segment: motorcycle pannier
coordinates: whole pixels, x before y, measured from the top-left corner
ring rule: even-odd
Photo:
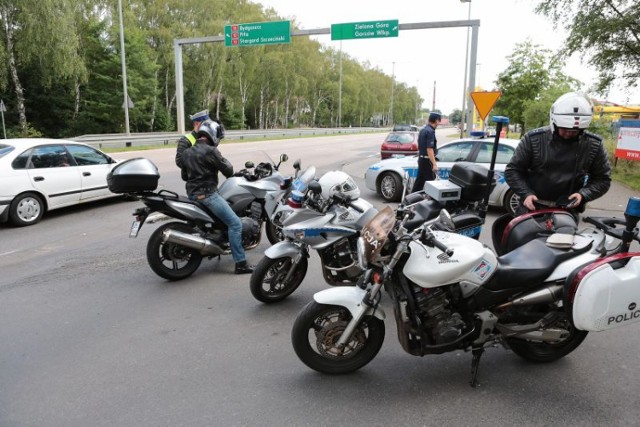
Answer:
[[[481,201],[486,194],[487,190],[487,181],[488,169],[483,166],[468,162],[456,162],[452,168],[448,180],[462,188],[461,198],[466,201]],[[490,185],[495,186],[495,178]]]
[[[577,269],[568,277],[565,284],[564,303],[572,315],[574,325],[578,329],[586,331],[602,331],[639,322],[640,318],[640,253],[621,253],[604,258]]]
[[[158,186],[158,182],[160,177],[157,166],[152,162],[145,158],[135,158],[121,162],[114,167],[107,177],[107,183],[110,191],[114,193],[135,193],[155,190]]]

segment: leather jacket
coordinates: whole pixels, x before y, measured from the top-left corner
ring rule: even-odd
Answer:
[[[182,179],[186,181],[186,191],[189,196],[205,195],[205,196],[217,191],[218,183],[218,172],[221,172],[227,178],[233,175],[233,167],[229,161],[223,157],[220,151],[215,147],[209,145],[205,139],[198,139],[192,147],[187,139],[186,143],[181,139],[178,144],[175,161],[177,166],[181,168],[181,173]]]
[[[523,138],[505,169],[505,179],[512,190],[523,200],[530,195],[536,195],[539,199],[553,202],[576,192],[583,196],[583,208],[585,202],[599,198],[608,191],[611,181],[611,169],[602,140],[598,135],[585,131],[575,140],[567,141],[554,134],[550,125],[528,132]]]

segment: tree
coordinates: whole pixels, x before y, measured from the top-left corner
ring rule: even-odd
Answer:
[[[541,0],[535,12],[551,18],[557,26],[561,26],[569,32],[563,52],[567,56],[577,53],[582,53],[584,57],[589,58],[586,62],[599,72],[599,82],[595,90],[603,94],[617,79],[631,87],[636,87],[640,76],[640,9],[636,0]]]
[[[462,120],[462,111],[459,109],[454,109],[452,113],[449,115],[450,123],[453,124],[457,124],[461,122]]]
[[[70,79],[85,78],[86,70],[78,52],[79,45],[77,28],[75,24],[77,1],[37,0],[0,0],[0,30],[3,34],[0,38],[0,58],[5,59],[2,63],[4,68],[0,74],[0,87],[7,87],[7,73],[15,94],[19,126],[24,135],[28,128],[22,73],[37,69],[42,79],[42,87],[47,88],[61,80]]]
[[[561,66],[557,58],[553,57],[550,50],[541,48],[528,40],[523,43],[517,44],[513,53],[507,58],[510,64],[505,71],[499,74],[496,83],[502,94],[496,105],[496,114],[509,117],[512,124],[520,124],[523,133],[525,126],[524,112],[530,104],[540,99],[540,94],[544,92],[547,88],[561,84],[570,84],[577,87],[578,83],[575,79],[567,77],[562,71]]]

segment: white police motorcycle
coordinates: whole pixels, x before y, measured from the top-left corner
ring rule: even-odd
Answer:
[[[253,296],[259,301],[270,303],[283,300],[297,289],[305,277],[308,267],[309,249],[317,250],[320,256],[324,280],[331,285],[354,285],[362,272],[356,261],[356,244],[360,229],[379,212],[368,201],[359,198],[360,192],[356,184],[349,175],[341,171],[329,171],[318,180],[308,184],[308,196],[296,191],[292,191],[285,214],[275,223],[282,224],[282,230],[285,240],[274,245],[265,251],[265,255],[255,268],[250,281],[250,289]]]
[[[623,219],[587,217],[583,221],[593,226],[578,231],[535,238],[498,257],[487,247],[474,239],[450,232],[433,230],[430,225],[409,232],[405,227],[411,212],[398,221],[390,208],[385,208],[363,228],[357,251],[360,266],[366,271],[356,287],[327,289],[317,293],[295,320],[292,332],[292,343],[297,356],[310,368],[328,374],[343,374],[357,370],[372,360],[381,348],[385,335],[385,313],[381,305],[382,287],[392,300],[399,341],[405,351],[416,356],[464,350],[473,353],[471,386],[476,386],[479,361],[486,347],[502,345],[530,362],[553,362],[572,352],[583,342],[589,331],[603,331],[640,321],[640,253],[629,253],[631,241],[640,241],[637,225],[640,218],[640,198],[631,198]],[[452,227],[452,223],[444,210],[438,221]]]

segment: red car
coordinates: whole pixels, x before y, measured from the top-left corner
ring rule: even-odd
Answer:
[[[395,131],[388,134],[381,146],[381,159],[386,159],[391,157],[394,155],[402,155],[409,156],[418,154],[418,132],[408,131]]]

